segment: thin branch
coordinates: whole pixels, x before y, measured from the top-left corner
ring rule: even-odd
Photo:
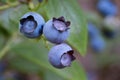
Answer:
[[[15,2],[13,3],[8,4],[1,6],[0,5],[0,10],[2,10],[12,7],[19,5],[19,2]]]
[[[0,54],[0,58],[1,60],[3,56],[11,49],[11,45],[14,41],[17,36],[17,33],[14,33],[11,37],[3,48],[4,49],[1,49]]]

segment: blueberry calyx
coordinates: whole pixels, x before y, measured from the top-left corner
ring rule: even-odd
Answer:
[[[27,33],[25,34],[33,33],[37,26],[37,23],[34,19],[34,17],[30,15],[31,16],[29,16],[26,18],[24,18],[20,20],[20,24],[22,25],[20,31],[20,32]]]
[[[61,60],[60,60],[62,65],[65,66],[70,66],[71,64],[71,59],[69,54],[66,53],[62,55]]]
[[[66,67],[70,66],[72,61],[76,59],[75,58],[73,55],[73,52],[74,54],[73,50],[68,51],[67,53],[65,53],[62,55],[60,60],[62,65],[65,67]]]
[[[62,16],[58,18],[58,19],[54,17],[53,20],[53,26],[60,32],[62,32],[68,30],[70,25],[70,21],[65,21],[65,18]]]
[[[76,59],[75,56],[73,56],[74,51],[72,50],[68,51],[67,54],[69,54],[71,56],[71,60],[74,61]]]

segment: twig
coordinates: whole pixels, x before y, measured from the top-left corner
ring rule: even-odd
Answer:
[[[14,33],[10,39],[3,48],[0,52],[0,58],[1,60],[3,56],[11,49],[11,45],[17,36],[17,33]]]
[[[12,7],[19,5],[19,2],[15,2],[13,3],[8,4],[1,6],[0,5],[0,10],[2,10]]]

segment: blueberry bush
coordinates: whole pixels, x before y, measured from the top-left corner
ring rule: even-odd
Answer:
[[[120,51],[120,22],[120,5],[119,0],[0,0],[0,80],[120,80]]]

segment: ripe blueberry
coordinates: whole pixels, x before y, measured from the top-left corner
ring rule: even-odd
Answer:
[[[45,22],[42,16],[37,13],[33,12],[29,12],[24,15],[23,16],[20,20],[19,27],[20,32],[24,35],[29,38],[36,38],[40,36],[42,34],[43,26],[45,23]]]
[[[49,61],[53,67],[54,65],[55,68],[59,68],[59,69],[70,66],[72,61],[76,59],[75,58],[73,55],[74,52],[73,52],[72,48],[68,45],[64,43],[57,45],[51,48],[51,49],[48,54],[48,57]]]
[[[116,15],[117,11],[117,6],[109,0],[100,0],[97,5],[97,10],[98,8],[99,12],[105,16],[112,15]]]
[[[92,48],[95,52],[102,52],[104,50],[105,46],[105,42],[103,38],[99,35],[100,36],[97,36],[93,38],[90,39],[90,44]]]
[[[99,29],[93,24],[89,22],[88,25],[88,32],[89,38],[92,38],[99,35],[100,33]]]
[[[69,35],[69,30],[70,22],[69,21],[65,21],[64,17],[62,17],[58,18],[59,19],[54,18],[50,20],[45,24],[43,29],[43,33],[47,40],[53,43],[59,44],[64,42],[67,38]]]

